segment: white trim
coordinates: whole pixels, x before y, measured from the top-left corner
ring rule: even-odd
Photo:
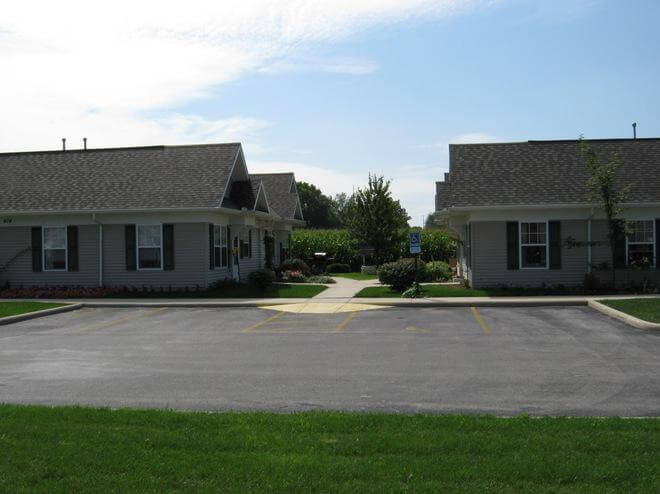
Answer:
[[[153,223],[151,224],[136,224],[135,227],[136,251],[136,271],[163,271],[164,260],[163,257],[163,223]],[[152,226],[160,226],[160,267],[156,268],[141,268],[140,265],[139,253],[140,249],[139,240],[139,227],[143,227]],[[155,248],[155,246],[145,246],[142,248]]]
[[[534,221],[530,220],[528,221],[518,221],[519,261],[519,269],[523,270],[549,270],[549,220],[536,220]],[[522,261],[523,261],[522,252],[523,245],[522,240],[522,224],[525,223],[529,224],[534,223],[538,224],[542,223],[545,224],[545,244],[524,244],[525,247],[532,247],[545,245],[546,249],[546,253],[545,266],[537,266],[539,267],[528,266],[524,267]]]
[[[64,272],[68,271],[68,230],[67,225],[63,226],[59,225],[55,226],[46,225],[41,227],[41,233],[42,237],[41,242],[42,246],[41,250],[42,262],[42,270],[45,272]],[[45,244],[45,238],[44,230],[47,228],[51,229],[60,228],[64,229],[64,237],[65,241],[64,244],[65,258],[64,256],[65,264],[65,269],[47,269],[45,261],[45,250],[63,250],[61,249],[46,249]]]
[[[626,243],[626,253],[625,266],[628,267],[630,266],[629,261],[629,245],[647,245],[652,244],[652,253],[653,263],[648,266],[652,269],[658,265],[658,261],[656,258],[656,250],[657,234],[655,226],[656,226],[656,221],[652,219],[625,219],[626,229],[629,222],[651,222],[652,226],[653,238],[653,242],[629,242],[627,230],[625,233]]]
[[[557,204],[527,204],[505,205],[475,206],[451,206],[435,212],[465,212],[487,210],[504,210],[527,209],[574,209],[599,207],[599,205],[594,203],[586,203],[564,204],[561,203]],[[624,208],[635,207],[660,207],[660,202],[647,202],[645,203],[622,203],[620,206]]]
[[[230,251],[228,243],[229,243],[229,234],[227,225],[219,224],[213,224],[213,234],[214,240],[213,245],[214,253],[213,251],[214,261],[214,270],[219,269],[227,269],[229,266],[229,261]],[[215,232],[216,226],[225,232],[225,245],[222,244],[222,234],[220,234],[220,244],[216,244],[216,237]],[[220,265],[215,265],[215,249],[220,247]],[[223,246],[227,251],[227,263],[223,265],[222,262],[222,250]]]

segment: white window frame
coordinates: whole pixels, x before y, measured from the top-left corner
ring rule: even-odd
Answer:
[[[63,272],[68,271],[68,230],[67,226],[56,225],[52,226],[42,226],[41,230],[42,240],[42,250],[41,254],[42,258],[42,263],[43,271],[48,272]],[[45,244],[45,229],[64,229],[64,235],[65,243],[64,241],[65,259],[65,269],[46,269],[45,254],[46,250],[62,250],[60,249],[46,249]]]
[[[163,255],[163,227],[162,223],[160,224],[136,224],[135,228],[136,256],[136,269],[139,271],[162,271],[164,262]],[[139,239],[139,227],[152,227],[156,226],[160,227],[160,267],[154,268],[141,268],[139,259],[140,248],[155,248],[158,246],[140,246]]]
[[[625,235],[626,241],[626,267],[630,266],[629,261],[629,245],[645,245],[652,244],[652,251],[653,263],[649,265],[649,268],[655,268],[657,264],[656,253],[656,244],[657,240],[656,223],[654,219],[625,219],[626,231]],[[645,221],[651,222],[652,226],[653,236],[653,242],[629,242],[628,234],[627,231],[629,223],[638,221]]]
[[[519,269],[524,270],[549,270],[549,258],[550,254],[549,249],[549,220],[526,220],[524,221],[518,221],[519,239]],[[545,224],[545,244],[523,244],[522,239],[522,224],[530,224],[532,223],[540,223]],[[545,245],[546,251],[545,266],[523,266],[523,247],[528,247],[540,246]]]
[[[231,253],[229,247],[229,238],[227,228],[229,228],[225,225],[213,224],[214,230],[214,243],[213,241],[214,250],[213,254],[214,258],[214,269],[227,269],[229,265],[229,260]],[[220,243],[216,243],[216,228],[220,228],[220,232],[225,231],[225,245],[222,244],[222,234],[219,235],[220,239]],[[220,259],[221,265],[215,265],[215,249],[220,247]],[[223,247],[227,249],[227,263],[224,265],[222,265],[222,249]]]

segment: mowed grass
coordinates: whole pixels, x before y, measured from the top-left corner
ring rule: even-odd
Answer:
[[[290,283],[276,283],[268,286],[264,290],[246,283],[205,290],[184,292],[180,291],[171,292],[167,291],[140,291],[126,292],[108,295],[109,298],[308,298],[317,295],[328,288],[323,285],[299,283],[300,284]]]
[[[550,493],[657,492],[660,487],[660,419],[527,418],[499,418],[480,416],[417,415],[314,412],[289,414],[257,413],[186,413],[182,412],[1,405],[0,416],[0,491],[77,492],[85,491],[106,492],[374,492],[545,492]]]
[[[359,272],[354,272],[350,273],[340,273],[330,274],[334,277],[346,278],[354,280],[374,280],[378,279],[378,276],[374,274],[366,274]]]
[[[635,299],[613,300],[600,300],[600,302],[610,307],[646,321],[656,323],[660,323],[660,299]]]
[[[42,310],[54,308],[63,306],[64,304],[52,303],[8,301],[10,302],[0,302],[0,317],[4,317],[22,314]]]
[[[423,293],[424,297],[482,297],[493,296],[491,291],[478,289],[467,289],[457,285],[422,285]],[[366,287],[356,294],[356,297],[367,298],[400,298],[402,293],[392,289],[388,286],[376,286],[374,287]]]

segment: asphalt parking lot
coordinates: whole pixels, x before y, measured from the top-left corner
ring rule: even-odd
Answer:
[[[0,402],[173,408],[178,409],[263,409],[281,411],[317,409],[374,410],[412,412],[464,412],[510,414],[660,416],[660,334],[634,329],[587,308],[530,307],[524,308],[396,308],[329,314],[298,314],[251,308],[174,309],[130,309],[90,308],[0,327]]]

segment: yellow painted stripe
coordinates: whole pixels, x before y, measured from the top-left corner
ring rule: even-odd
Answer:
[[[109,322],[96,325],[83,329],[83,331],[88,331],[95,330],[104,329],[121,324],[127,322],[150,316],[157,313],[164,311],[168,309],[167,307],[162,307],[143,313],[139,314],[135,314],[114,320]]]
[[[335,332],[342,332],[345,328],[357,314],[357,311],[348,314],[348,316],[336,327]]]
[[[491,330],[490,326],[486,323],[479,312],[476,307],[471,307],[471,311],[475,320],[486,334],[491,334]]]
[[[283,315],[286,312],[277,312],[277,313],[260,322],[242,330],[241,332],[243,333],[247,333],[252,332],[265,325]]]

